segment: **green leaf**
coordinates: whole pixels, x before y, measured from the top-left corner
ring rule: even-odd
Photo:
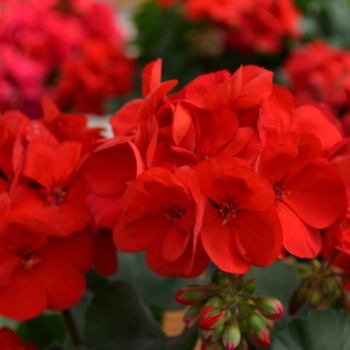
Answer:
[[[133,254],[118,252],[119,266],[119,270],[116,276],[118,279],[127,281],[136,286],[146,303],[151,306],[157,306],[167,310],[178,310],[183,308],[183,306],[175,301],[175,295],[178,290],[187,285],[192,284],[204,284],[209,281],[207,276],[201,276],[197,278],[190,279],[178,278],[170,278],[157,275],[149,269],[145,261],[144,252]]]
[[[322,311],[318,310],[310,313],[309,317],[298,318],[290,322],[286,328],[275,335],[273,342],[270,348],[272,350],[339,350],[350,349],[350,316],[346,311],[326,310]]]
[[[17,330],[17,332],[23,341],[24,343],[33,342],[37,347],[42,348],[46,347],[54,343],[61,343],[63,340],[66,333],[61,317],[57,314],[43,314],[38,317],[21,323],[20,324]]]
[[[138,292],[131,284],[121,281],[116,281],[104,287],[95,295],[90,306],[87,311],[86,318],[85,337],[88,349],[109,350],[157,350],[166,349],[177,350],[191,349],[197,337],[196,331],[188,330],[178,337],[172,338],[166,337],[153,317],[149,309],[145,303],[141,298]]]

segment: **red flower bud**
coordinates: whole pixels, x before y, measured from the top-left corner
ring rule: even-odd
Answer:
[[[263,331],[252,334],[249,333],[248,336],[253,343],[259,346],[267,346],[271,344],[271,341],[269,337],[269,333],[267,330],[263,330]]]
[[[270,297],[260,297],[256,299],[256,304],[260,311],[263,316],[274,319],[278,319],[284,316],[284,311],[283,306],[280,302],[280,301],[274,298]]]
[[[199,328],[202,330],[213,330],[221,326],[225,322],[226,318],[226,310],[223,308],[212,306],[206,306],[208,305],[204,306],[200,317]]]
[[[181,289],[176,293],[175,300],[181,304],[190,305],[203,300],[208,297],[211,293],[211,291],[205,286],[194,285],[190,285]]]
[[[194,304],[186,311],[183,321],[186,323],[189,328],[192,328],[198,326],[202,309],[203,305],[204,304]]]
[[[222,336],[222,340],[227,350],[232,350],[236,348],[239,344],[241,339],[241,334],[239,326],[237,322],[230,322],[226,327]]]

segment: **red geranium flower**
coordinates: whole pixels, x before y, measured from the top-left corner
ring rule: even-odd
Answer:
[[[321,145],[318,138],[310,134],[294,134],[288,133],[270,140],[268,146],[264,148],[259,156],[255,165],[257,172],[263,175],[272,185],[275,190],[275,196],[276,204],[283,231],[283,245],[287,251],[301,258],[312,258],[317,256],[321,248],[321,237],[319,230],[330,226],[342,220],[345,214],[347,201],[344,183],[331,163],[326,159],[319,157],[321,150]]]
[[[114,240],[117,248],[127,252],[146,250],[146,260],[151,269],[160,275],[191,277],[199,275],[206,267],[208,259],[202,247],[198,236],[202,220],[202,201],[197,180],[193,170],[187,166],[178,169],[174,174],[163,168],[154,168],[146,170],[138,179],[131,183],[126,190],[122,200],[122,206],[124,213],[114,230]]]
[[[208,199],[205,209],[203,220],[203,226],[200,233],[204,248],[212,260],[221,270],[233,273],[244,273],[248,271],[251,265],[264,266],[271,264],[278,256],[281,248],[282,238],[281,228],[274,205],[274,191],[270,184],[261,176],[253,172],[245,162],[237,158],[213,158],[198,164],[196,170],[202,192]]]
[[[89,192],[87,181],[81,167],[82,160],[81,155],[81,145],[74,141],[67,141],[60,144],[55,148],[41,142],[31,142],[28,144],[23,172],[22,173],[23,180],[21,185],[14,191],[11,209],[17,212],[28,214],[46,222],[55,227],[58,235],[65,236],[86,226],[91,221],[91,216],[86,203],[86,198]]]
[[[87,272],[91,267],[94,249],[90,236],[85,232],[79,232],[66,238],[48,237],[52,232],[52,228],[43,222],[29,217],[18,217],[11,216],[2,218],[0,229],[0,314],[19,320],[26,320],[40,315],[45,309],[62,310],[69,308],[80,300],[84,294],[85,282],[81,272]]]
[[[3,350],[39,350],[31,343],[24,345],[23,343],[19,336],[13,331],[6,327],[4,327],[0,329],[0,348]]]

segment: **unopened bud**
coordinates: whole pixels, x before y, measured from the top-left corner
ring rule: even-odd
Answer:
[[[244,283],[244,291],[250,294],[254,294],[256,290],[257,286],[257,279],[255,278],[248,280]]]
[[[264,330],[260,332],[249,333],[248,336],[253,343],[259,346],[261,346],[265,347],[269,345],[270,345],[271,341],[269,336],[269,332],[266,330]]]
[[[225,322],[226,312],[227,311],[223,308],[205,305],[202,310],[201,316],[200,317],[199,328],[202,330],[213,330],[217,328],[222,326]]]
[[[254,330],[259,332],[265,329],[266,329],[266,322],[265,320],[259,313],[255,312],[250,312],[247,317],[248,323],[251,327]]]
[[[191,285],[181,289],[176,293],[175,300],[181,304],[190,305],[203,300],[210,296],[211,292],[206,286],[195,285]]]
[[[231,280],[227,273],[220,271],[218,271],[218,283],[220,286],[224,288],[230,286],[231,284]]]
[[[187,325],[190,329],[191,328],[198,326],[202,309],[204,305],[200,303],[201,304],[195,304],[190,307],[186,312],[183,320]]]
[[[317,259],[312,259],[311,262],[312,270],[315,272],[319,271],[320,267],[321,269],[321,264],[319,260]]]
[[[226,350],[231,350],[236,349],[236,348],[240,342],[241,338],[241,334],[239,326],[237,322],[230,322],[226,327],[223,333],[222,337],[222,341],[225,346]]]
[[[308,289],[307,289],[304,287],[300,287],[294,291],[290,299],[289,306],[289,313],[292,315],[294,315],[306,301],[306,300],[308,296]]]
[[[309,291],[308,299],[307,297],[307,302],[309,305],[314,307],[317,308],[317,306],[321,303],[322,299],[322,294],[320,290],[316,289]]]
[[[256,304],[260,311],[263,316],[274,319],[278,319],[284,316],[284,310],[282,305],[279,300],[276,299],[272,297],[258,297],[256,300]]]
[[[225,324],[222,324],[222,325],[216,328],[212,331],[211,338],[212,341],[216,341],[217,339],[221,338],[223,333],[225,329]]]
[[[203,342],[201,350],[226,350],[221,340],[222,339],[219,339],[215,341],[214,342],[208,339],[204,342]]]
[[[310,271],[308,266],[304,264],[298,264],[297,266],[298,274],[300,279],[303,279],[309,276],[310,275]]]

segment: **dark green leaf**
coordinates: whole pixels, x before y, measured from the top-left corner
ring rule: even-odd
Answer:
[[[24,343],[33,342],[37,347],[42,348],[54,343],[61,343],[63,340],[66,333],[61,317],[57,314],[42,314],[42,315],[34,319],[23,322],[18,326],[17,332],[20,336]]]
[[[146,304],[142,300],[137,290],[129,283],[120,281],[116,281],[102,288],[93,299],[86,315],[85,339],[89,349],[102,350],[159,350],[163,349],[180,350],[190,350],[196,340],[197,336],[196,332],[191,330],[185,332],[178,337],[172,338],[167,338],[164,334],[155,320]]]
[[[309,317],[298,318],[290,322],[286,328],[275,335],[273,342],[271,346],[271,350],[338,350],[350,349],[350,316],[346,311],[326,310],[322,311],[318,310],[310,313]]]
[[[175,302],[175,295],[178,290],[187,285],[192,284],[203,284],[207,282],[208,278],[202,276],[198,278],[191,279],[177,278],[170,278],[159,276],[151,271],[146,264],[143,252],[134,254],[130,254],[118,252],[119,264],[119,270],[116,276],[118,279],[127,281],[136,286],[146,303],[151,306],[157,306],[167,310],[178,310],[184,307],[183,306]]]

